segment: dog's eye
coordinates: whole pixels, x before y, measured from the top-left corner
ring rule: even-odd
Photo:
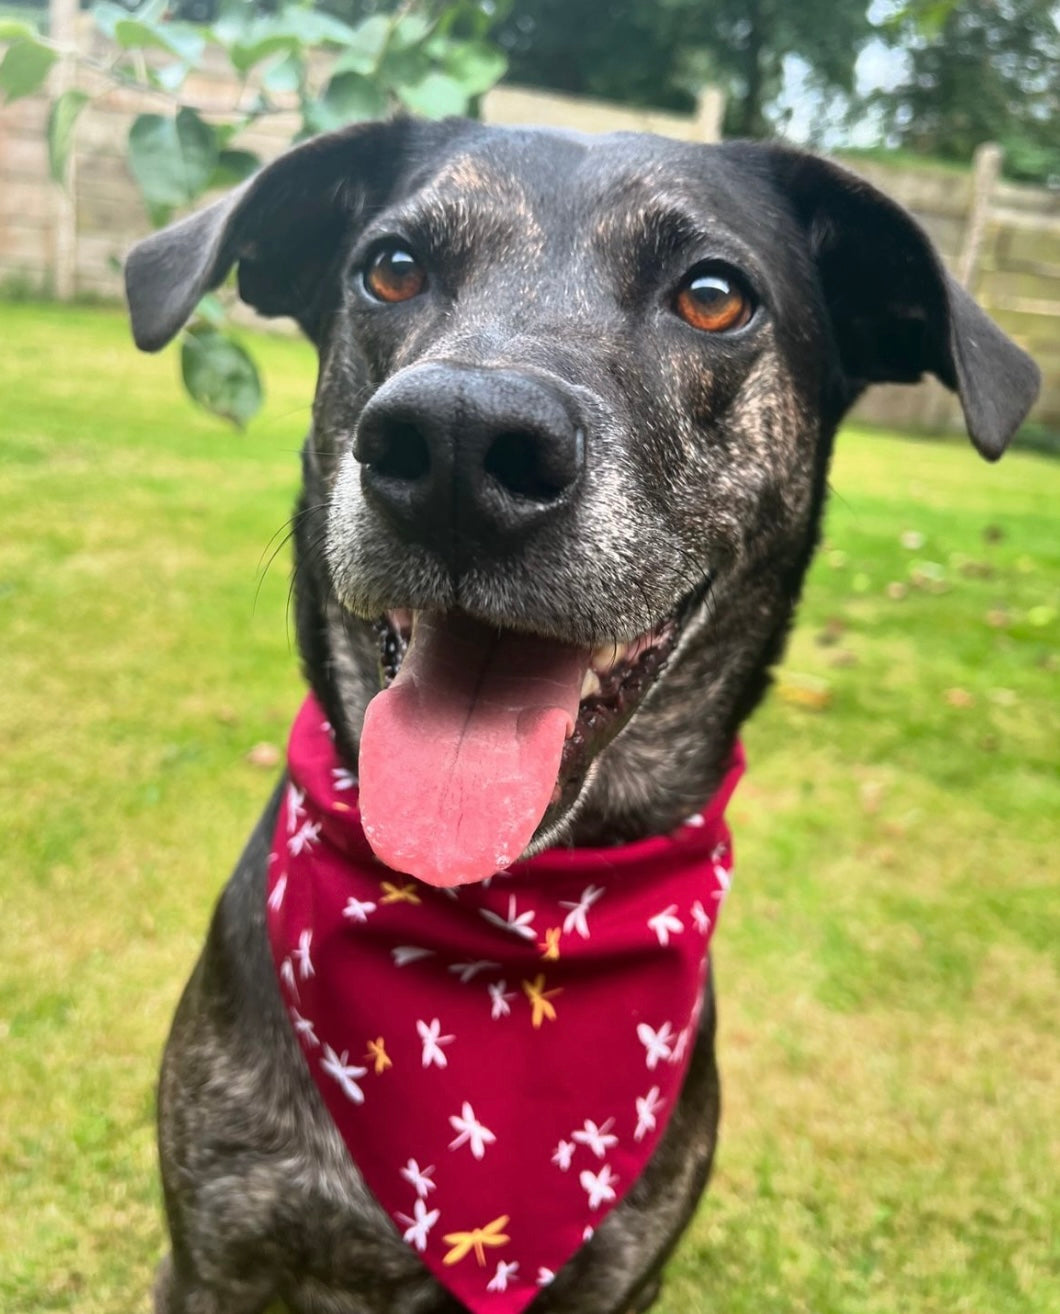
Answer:
[[[363,275],[364,286],[369,295],[378,300],[389,303],[406,301],[420,294],[427,287],[427,273],[413,255],[402,247],[385,247],[374,254],[367,263]]]
[[[674,305],[678,315],[692,327],[706,332],[719,333],[741,328],[749,322],[754,310],[754,304],[749,292],[737,277],[723,270],[700,270],[688,275],[678,290]]]

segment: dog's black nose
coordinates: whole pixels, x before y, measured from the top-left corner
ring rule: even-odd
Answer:
[[[537,378],[509,370],[431,364],[408,368],[381,387],[360,416],[353,452],[362,465],[362,482],[366,495],[399,525],[403,533],[455,562],[475,549],[497,550],[513,545],[529,530],[560,512],[569,503],[585,463],[585,436],[572,407],[554,387]]]

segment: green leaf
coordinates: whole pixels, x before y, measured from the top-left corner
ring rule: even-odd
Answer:
[[[213,129],[192,110],[185,107],[173,119],[153,114],[139,115],[133,124],[129,136],[129,163],[150,211],[156,219],[172,209],[190,204],[200,196],[210,183],[218,158],[217,139]]]
[[[237,185],[253,175],[261,166],[262,161],[258,155],[250,151],[239,149],[224,149],[219,152],[216,166],[209,185],[210,189]]]
[[[167,24],[155,24],[147,22],[138,17],[118,19],[113,26],[113,39],[124,49],[160,49],[190,64],[198,64],[205,45],[204,37],[190,25],[177,23]]]
[[[332,120],[332,127],[338,127],[348,123],[376,117],[386,113],[387,105],[385,95],[374,81],[353,72],[348,72],[332,77],[324,92],[320,102],[326,115]]]
[[[170,46],[159,31],[149,24],[134,18],[123,18],[115,23],[113,36],[115,41],[124,49],[160,49],[170,53]]]
[[[291,51],[284,58],[273,64],[265,71],[262,81],[267,90],[275,94],[296,92],[302,84],[304,77],[304,62],[299,52]]]
[[[21,39],[9,46],[0,66],[0,90],[4,95],[5,102],[9,103],[34,92],[42,85],[49,71],[58,58],[58,53],[34,39]]]
[[[65,182],[68,159],[77,118],[90,98],[86,93],[75,89],[67,89],[52,103],[47,126],[47,136],[50,174],[53,180],[61,184]]]
[[[429,117],[436,118],[466,113],[468,106],[469,96],[461,84],[446,74],[433,71],[415,85],[400,85],[394,88],[396,93],[405,106],[414,112]]]
[[[453,42],[443,58],[445,72],[461,85],[469,97],[480,95],[487,91],[499,81],[507,69],[507,59],[499,49],[484,42]]]
[[[180,89],[187,77],[190,70],[189,66],[181,62],[170,62],[158,68],[148,67],[147,74],[149,82],[168,92],[175,93]]]
[[[236,42],[231,46],[229,54],[233,67],[240,73],[245,73],[262,60],[281,51],[293,53],[299,49],[301,42],[292,34],[277,33],[247,42]]]
[[[0,41],[7,43],[26,39],[33,40],[40,36],[38,29],[28,23],[14,19],[0,17]]]
[[[375,71],[386,48],[391,35],[391,21],[383,15],[376,14],[366,19],[355,27],[347,49],[336,66],[335,71],[352,71],[367,74]],[[339,69],[339,63],[345,66]]]
[[[102,34],[113,40],[119,24],[130,19],[129,10],[111,0],[99,0],[90,10],[93,21]]]
[[[263,391],[258,371],[251,357],[234,338],[208,325],[197,325],[182,334],[181,357],[182,378],[189,394],[201,407],[243,428],[260,408],[263,398]]]
[[[409,13],[397,21],[392,31],[389,44],[398,49],[402,49],[421,44],[433,31],[436,24],[420,13]]]
[[[226,317],[225,307],[220,298],[214,293],[206,293],[201,299],[195,309],[195,314],[201,317],[214,327],[219,328],[224,324]]]

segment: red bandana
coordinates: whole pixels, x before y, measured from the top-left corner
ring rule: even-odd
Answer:
[[[269,866],[268,927],[283,996],[314,1082],[370,1189],[433,1274],[475,1314],[519,1314],[628,1192],[650,1159],[679,1097],[699,1017],[712,931],[730,880],[731,848],[723,811],[744,768],[740,748],[710,805],[672,834],[613,848],[548,850],[476,885],[439,889],[392,872],[375,858],[360,826],[355,777],[341,765],[319,705],[309,696],[294,723],[289,748],[290,783],[279,815]]]

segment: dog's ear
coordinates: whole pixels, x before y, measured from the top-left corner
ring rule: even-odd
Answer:
[[[131,250],[125,265],[125,281],[134,339],[141,350],[156,351],[168,343],[188,319],[203,294],[217,287],[237,261],[239,296],[265,316],[288,315],[296,319],[310,338],[317,340],[323,298],[321,285],[356,217],[384,201],[400,171],[426,149],[461,130],[459,121],[429,124],[406,118],[362,124],[310,140],[286,153],[220,201],[143,240]]]
[[[851,173],[828,162],[798,152],[770,148],[773,173],[808,234],[852,401],[865,385],[875,382],[914,382],[929,371],[958,394],[969,434],[980,453],[990,460],[998,459],[1037,398],[1041,375],[1033,361],[998,328],[944,268],[931,240],[904,209]]]

